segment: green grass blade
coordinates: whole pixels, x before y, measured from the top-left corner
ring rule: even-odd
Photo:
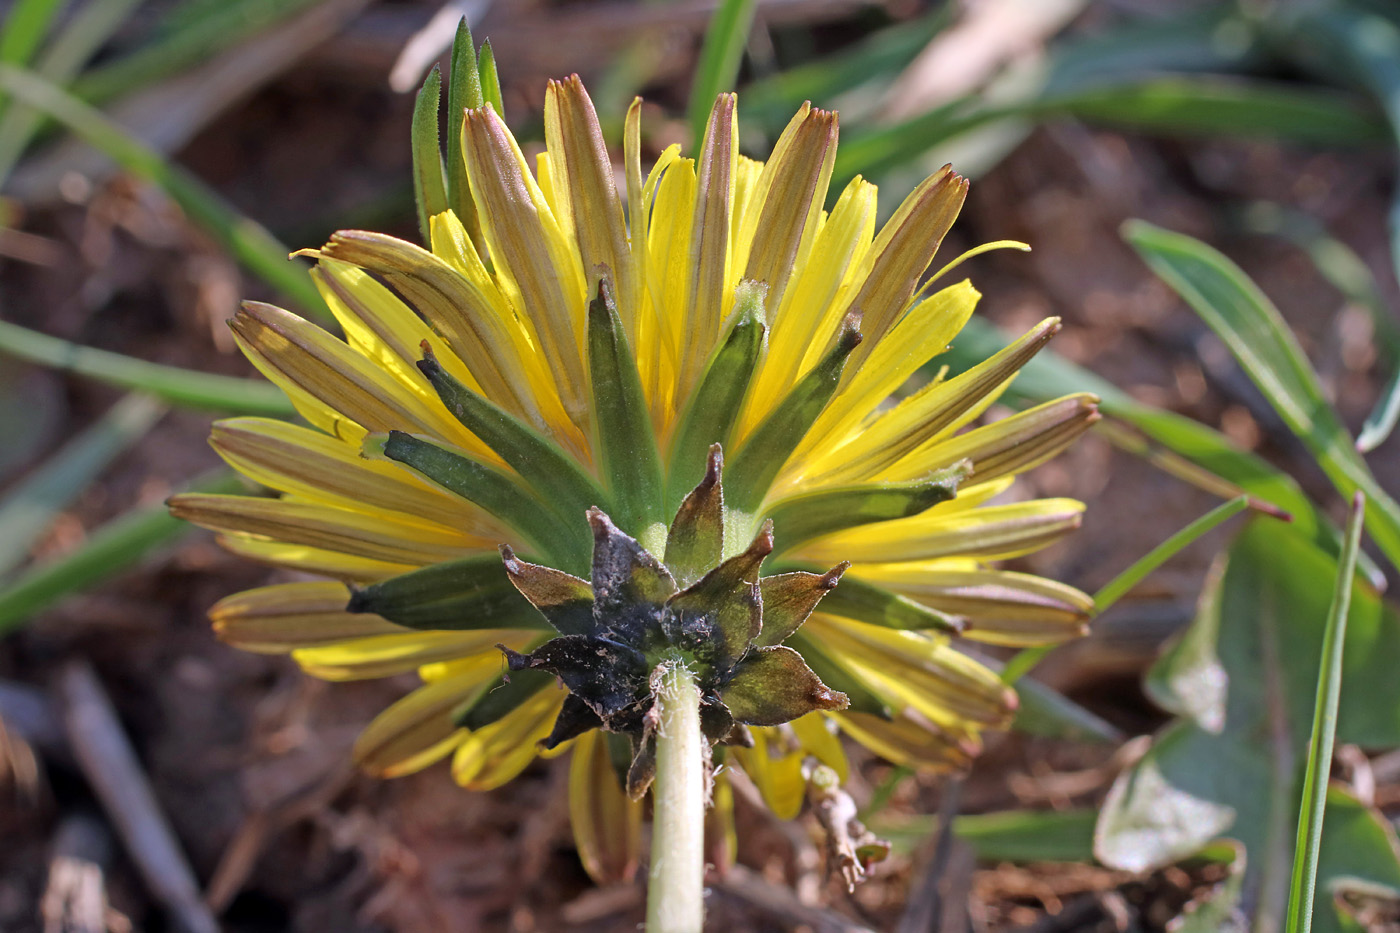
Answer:
[[[1180,294],[1227,345],[1238,362],[1316,459],[1338,490],[1349,497],[1358,489],[1366,493],[1371,536],[1393,565],[1400,567],[1400,505],[1382,490],[1356,450],[1353,441],[1323,393],[1316,374],[1281,315],[1259,288],[1230,260],[1201,241],[1138,221],[1131,221],[1124,226],[1124,236],[1158,275]]]
[[[1175,136],[1226,136],[1261,137],[1315,144],[1355,146],[1383,142],[1386,138],[1383,120],[1355,96],[1331,90],[1304,89],[1267,82],[1215,76],[1172,76],[1112,84],[1053,96],[1033,97],[1002,106],[978,107],[975,97],[966,97],[894,125],[849,134],[837,156],[832,184],[843,183],[858,172],[877,177],[913,160],[942,143],[994,123],[1032,119],[1040,122],[1069,117],[1135,131]]]
[[[1191,544],[1249,506],[1249,496],[1241,496],[1222,504],[1189,524],[1153,549],[1098,590],[1094,597],[1096,614],[1104,612],[1147,576]]]
[[[290,418],[295,416],[295,409],[279,389],[269,383],[206,373],[153,363],[111,352],[79,345],[0,321],[0,353],[87,377],[123,388],[144,391],[177,405],[228,413]]]
[[[23,64],[28,63],[47,35],[58,10],[63,4],[63,0],[16,0],[0,31],[0,62],[11,64]]]
[[[81,9],[62,30],[39,59],[34,69],[42,78],[61,86],[68,84],[93,55],[127,19],[139,0],[94,0]],[[0,181],[7,177],[43,122],[43,115],[29,106],[12,106],[6,108],[0,123]]]
[[[50,526],[55,516],[75,498],[117,456],[145,435],[164,412],[164,406],[150,395],[131,394],[119,401],[101,419],[71,439],[51,457],[37,467],[0,500],[0,578],[24,561],[34,543]]]
[[[152,551],[195,529],[192,525],[172,517],[163,502],[134,510],[98,528],[73,552],[29,569],[0,590],[0,636],[12,631],[61,598],[93,585],[137,563]],[[214,493],[237,492],[245,487],[232,474],[221,472],[218,477],[195,484],[193,490]]]
[[[172,163],[95,110],[49,82],[21,68],[0,64],[0,88],[29,106],[45,112],[112,159],[125,170],[160,187],[196,223],[207,232],[252,273],[290,298],[304,309],[330,319],[329,312],[303,266],[288,259],[288,249],[260,225],[236,211],[212,189],[189,172]]]
[[[414,182],[414,193],[422,240],[426,247],[431,245],[430,218],[448,208],[448,202],[441,149],[439,122],[441,79],[440,69],[434,65],[416,99],[411,126],[411,142]]]
[[[1338,566],[1338,574],[1324,635],[1313,725],[1305,773],[1290,888],[1287,933],[1310,933],[1327,789],[1332,760],[1342,680],[1343,646],[1365,510],[1364,495],[1357,492],[1346,530],[1344,547]]]
[[[732,89],[736,80],[756,8],[756,0],[721,0],[708,26],[699,62],[693,78],[687,113],[692,139],[696,145],[703,139],[707,121],[715,100],[719,94]]]
[[[324,0],[224,0],[218,3],[206,3],[197,12],[185,7],[176,10],[171,23],[151,42],[126,55],[96,66],[85,73],[71,85],[72,94],[89,104],[98,105],[148,86],[207,61],[219,53]]]

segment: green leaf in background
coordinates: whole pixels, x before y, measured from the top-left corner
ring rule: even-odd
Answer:
[[[1039,862],[1090,863],[1093,859],[1093,832],[1097,814],[1093,809],[1046,810],[1018,810],[956,816],[952,824],[955,837],[969,844],[978,859],[991,862],[1035,863]],[[937,831],[938,818],[930,814],[904,817],[865,816],[865,821],[878,836],[888,839],[897,846],[912,850],[924,843]]]
[[[1367,519],[1372,537],[1393,565],[1400,569],[1400,505],[1383,491],[1356,450],[1353,441],[1323,393],[1317,377],[1291,330],[1262,291],[1232,261],[1202,242],[1137,220],[1124,225],[1124,236],[1161,278],[1180,294],[1223,341],[1252,380],[1314,456],[1337,489],[1349,498],[1358,488],[1368,496]]]
[[[123,388],[144,391],[177,405],[226,413],[291,418],[297,413],[282,391],[268,382],[211,374],[148,362],[108,351],[83,346],[0,321],[0,352],[58,370],[71,372]]]
[[[296,302],[300,307],[330,320],[330,314],[303,266],[288,259],[288,249],[261,226],[232,208],[222,197],[188,171],[172,163],[102,115],[59,88],[28,71],[0,63],[0,88],[25,104],[48,114],[118,163],[125,170],[161,188],[192,219],[252,273]]]
[[[1310,933],[1326,796],[1333,757],[1337,714],[1342,683],[1343,646],[1364,516],[1364,498],[1357,493],[1349,520],[1323,639],[1315,710],[1304,778],[1289,900],[1287,933]]]
[[[46,80],[61,86],[67,84],[114,33],[125,23],[140,0],[94,0],[76,12],[54,39],[34,66],[34,72]],[[0,121],[0,182],[7,178],[43,120],[42,114],[27,106],[12,106],[6,108]]]
[[[96,584],[138,563],[157,548],[168,545],[180,537],[196,530],[191,524],[171,516],[164,502],[132,510],[94,530],[81,545],[66,554],[30,568],[0,588],[0,636],[16,629],[36,614],[64,597]],[[192,491],[229,494],[246,488],[233,474],[221,472],[217,478],[195,483]]]
[[[4,22],[4,26],[0,31],[0,62],[12,64],[24,64],[30,60],[46,36],[59,9],[63,4],[63,0],[16,0]]]
[[[149,395],[131,394],[117,402],[102,418],[67,442],[59,451],[35,468],[0,500],[0,579],[23,561],[38,538],[50,527],[55,516],[79,495],[94,478],[116,457],[145,435],[164,412],[165,407]]]
[[[1261,915],[1282,922],[1292,856],[1286,841],[1293,838],[1318,678],[1317,663],[1338,563],[1287,525],[1256,518],[1212,570],[1195,622],[1150,671],[1145,686],[1155,703],[1182,717],[1158,734],[1146,756],[1118,777],[1106,800],[1097,825],[1095,853],[1106,865],[1136,871],[1166,865],[1193,855],[1213,840],[1226,836],[1244,845]],[[1394,676],[1394,658],[1400,655],[1400,614],[1365,585],[1355,587],[1348,617],[1337,740],[1373,748],[1400,746],[1400,682]],[[1375,822],[1348,818],[1360,804],[1334,794],[1329,803],[1318,874],[1321,887],[1340,874],[1352,874],[1382,884],[1400,883],[1400,865],[1389,828],[1379,840],[1361,829]],[[1326,903],[1313,913],[1314,929],[1337,932],[1335,915]]]
[[[1173,933],[1247,933],[1248,922],[1239,905],[1246,873],[1247,855],[1239,845],[1231,845],[1234,852],[1228,877],[1207,897],[1189,905],[1185,911],[1171,926]]]
[[[757,0],[721,0],[708,26],[699,62],[693,78],[687,113],[692,139],[697,146],[703,138],[705,127],[716,97],[734,87],[754,16]]]
[[[1364,310],[1370,319],[1380,364],[1390,368],[1393,374],[1361,429],[1356,444],[1358,451],[1366,453],[1378,446],[1387,438],[1400,418],[1400,328],[1364,259],[1346,243],[1330,235],[1321,221],[1303,212],[1273,202],[1254,202],[1238,213],[1237,222],[1248,233],[1280,237],[1292,243],[1307,254],[1321,275],[1353,305]]]

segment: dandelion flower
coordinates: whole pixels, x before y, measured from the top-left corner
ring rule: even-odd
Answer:
[[[718,97],[697,158],[670,147],[642,174],[639,102],[626,115],[621,191],[589,98],[577,76],[548,86],[544,149],[532,167],[490,104],[466,111],[460,148],[475,218],[443,211],[429,217],[429,249],[382,234],[347,229],[313,252],[315,281],[344,331],[343,340],[279,308],[249,302],[231,324],[241,351],[291,398],[307,425],[244,417],[216,423],[210,442],[228,463],[277,497],[179,495],[173,512],[214,531],[239,555],[330,579],[276,584],[227,597],[210,612],[220,638],[250,651],[289,652],[309,674],[337,681],[417,672],[423,684],[380,714],[361,735],[354,754],[369,773],[401,776],[449,756],[458,783],[481,791],[506,783],[539,755],[572,750],[570,801],[584,865],[598,878],[624,877],[636,866],[641,810],[617,777],[639,748],[622,741],[640,662],[590,686],[578,672],[580,644],[626,655],[644,630],[680,639],[687,599],[702,599],[701,618],[730,640],[713,665],[716,703],[707,733],[736,740],[733,756],[781,816],[800,809],[808,755],[846,774],[838,730],[894,762],[939,770],[967,765],[985,732],[1009,725],[1016,694],[954,645],[957,638],[1007,646],[1051,644],[1082,633],[1093,604],[1082,592],[1048,580],[991,566],[1048,545],[1078,525],[1083,505],[1067,499],[1016,501],[1004,496],[1016,475],[1054,456],[1098,418],[1092,396],[1070,396],[983,426],[970,427],[1060,325],[1050,318],[974,369],[917,385],[918,373],[954,340],[979,298],[966,280],[931,289],[925,276],[966,195],[967,181],[946,168],[924,181],[877,230],[875,185],[856,177],[826,209],[837,140],[837,114],[804,105],[761,163],[738,153],[735,96]],[[767,685],[799,684],[775,714],[773,690],[751,689],[761,664],[787,666]],[[637,606],[650,606],[647,624],[616,621]]]

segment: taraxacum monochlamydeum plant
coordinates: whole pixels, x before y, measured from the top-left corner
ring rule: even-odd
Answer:
[[[877,230],[875,186],[856,177],[826,209],[837,138],[837,114],[803,106],[763,164],[738,154],[734,95],[718,97],[697,159],[670,147],[642,174],[639,102],[626,115],[621,191],[590,100],[576,76],[548,86],[544,150],[532,169],[492,105],[468,106],[444,172],[419,178],[429,249],[382,234],[347,229],[313,252],[315,281],[345,333],[343,340],[279,308],[249,302],[231,323],[242,352],[289,396],[308,425],[245,417],[217,423],[211,444],[239,472],[279,493],[275,498],[189,494],[172,500],[174,513],[216,531],[235,553],[330,580],[281,583],[227,597],[210,613],[221,638],[248,651],[289,652],[311,674],[339,681],[418,672],[424,684],[376,717],[354,751],[370,774],[400,776],[450,756],[456,781],[479,791],[506,783],[539,755],[571,750],[571,806],[579,854],[594,877],[614,880],[636,869],[644,793],[652,774],[651,698],[659,662],[681,659],[698,681],[703,731],[786,818],[801,809],[809,757],[845,776],[839,730],[893,762],[924,768],[961,768],[978,752],[981,732],[1009,725],[1016,694],[951,643],[953,637],[1010,646],[1054,643],[1082,633],[1093,603],[1080,591],[989,564],[1041,548],[1077,526],[1083,506],[1072,500],[1002,501],[1017,474],[1054,456],[1098,418],[1092,396],[1075,395],[969,430],[1021,367],[1059,330],[1050,318],[975,369],[907,391],[917,372],[946,348],[972,313],[979,294],[967,281],[929,287],[924,276],[964,200],[968,182],[947,168],[926,179]]]

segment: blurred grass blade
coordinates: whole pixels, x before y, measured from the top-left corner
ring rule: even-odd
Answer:
[[[1332,145],[1359,145],[1383,142],[1387,138],[1383,121],[1353,95],[1331,90],[1307,89],[1270,82],[1215,76],[1171,76],[1107,85],[1051,96],[1034,96],[1005,105],[977,107],[975,97],[964,98],[892,126],[849,133],[837,157],[832,184],[843,183],[857,173],[876,177],[910,162],[940,144],[994,123],[1030,119],[1041,121],[1070,117],[1131,130],[1177,136],[1243,136]]]
[[[51,24],[59,9],[63,4],[63,0],[16,0],[0,31],[0,63],[19,64],[28,63],[50,31]]]
[[[188,5],[175,9],[165,30],[153,41],[128,54],[90,69],[71,85],[72,94],[90,104],[98,105],[143,88],[208,61],[219,53],[324,0],[223,0],[218,3],[203,3],[196,11]]]
[[[1103,613],[1142,580],[1196,540],[1214,529],[1249,506],[1249,496],[1241,496],[1222,504],[1189,524],[1160,544],[1115,577],[1094,595],[1095,613]]]
[[[697,146],[702,138],[710,112],[717,95],[733,88],[753,21],[757,0],[721,0],[708,26],[701,54],[692,82],[687,114],[693,145]]]
[[[423,244],[431,246],[430,218],[448,209],[448,201],[441,150],[439,123],[441,73],[438,66],[434,65],[416,99],[411,126],[411,141],[415,199]]]
[[[25,479],[11,488],[0,502],[0,579],[22,563],[39,537],[50,527],[55,516],[84,490],[91,481],[117,456],[144,436],[165,411],[165,406],[151,396],[132,393],[122,399],[95,423],[70,440],[55,454],[33,469]]]
[[[948,3],[914,20],[889,26],[835,54],[790,68],[745,85],[742,115],[779,131],[804,101],[820,101],[826,106],[840,95],[871,81],[887,80],[907,66],[948,23],[955,8]]]
[[[144,391],[177,405],[222,412],[288,418],[295,416],[295,410],[282,392],[270,383],[206,373],[153,363],[111,352],[83,346],[0,321],[0,352],[35,363],[95,379],[119,387]]]
[[[1310,933],[1327,791],[1332,762],[1342,682],[1343,648],[1365,509],[1364,494],[1357,492],[1346,529],[1342,555],[1338,563],[1338,573],[1323,639],[1314,717],[1304,779],[1289,898],[1287,933]]]
[[[46,80],[62,86],[68,84],[96,52],[127,19],[140,0],[92,0],[78,12],[57,36],[34,66],[34,71]],[[0,182],[8,176],[43,121],[43,116],[31,107],[11,105],[5,109],[0,125]]]
[[[1259,288],[1232,261],[1202,242],[1137,220],[1124,224],[1124,236],[1159,277],[1180,294],[1227,345],[1238,362],[1312,454],[1339,491],[1349,496],[1359,489],[1367,494],[1371,536],[1393,565],[1400,568],[1400,506],[1383,491],[1355,449],[1355,445],[1323,393],[1315,373],[1281,315]]]
[[[1240,223],[1248,232],[1281,237],[1306,252],[1324,278],[1353,304],[1365,310],[1370,318],[1381,364],[1390,368],[1392,374],[1360,431],[1355,445],[1359,452],[1366,453],[1380,446],[1393,430],[1400,415],[1400,330],[1366,262],[1347,244],[1329,234],[1321,222],[1307,214],[1269,202],[1256,202],[1240,213]]]
[[[1356,447],[1359,453],[1371,452],[1387,439],[1400,419],[1400,366],[1396,366],[1395,370],[1381,393],[1376,405],[1366,419],[1356,441]]]
[[[127,131],[54,85],[21,68],[0,64],[0,90],[51,116],[115,161],[125,170],[160,187],[194,222],[206,231],[252,273],[296,302],[301,308],[330,319],[329,312],[303,266],[287,259],[289,250],[260,225],[235,210],[205,183],[131,136]]]
[[[194,526],[171,516],[163,502],[133,510],[95,530],[84,543],[70,553],[29,569],[0,590],[0,636],[17,628],[38,612],[66,596],[93,585],[137,563],[153,550],[195,530]],[[220,472],[217,478],[194,484],[193,491],[213,493],[233,493],[247,488],[232,474]]]

